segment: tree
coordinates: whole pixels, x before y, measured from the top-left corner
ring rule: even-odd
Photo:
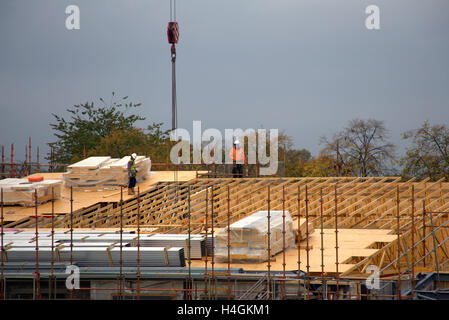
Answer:
[[[288,177],[297,177],[304,176],[304,168],[305,164],[311,159],[311,153],[306,149],[295,149],[293,146],[293,137],[289,136],[284,132],[279,133],[278,141],[280,149],[278,157],[281,162],[284,166],[285,170],[284,175]]]
[[[311,153],[306,149],[287,149],[286,156],[286,170],[285,175],[289,177],[300,177],[306,175],[304,170],[305,166],[311,159]]]
[[[50,124],[57,141],[48,144],[54,149],[54,160],[58,163],[72,163],[82,159],[84,149],[88,152],[96,147],[100,140],[119,130],[129,131],[133,129],[136,121],[145,120],[145,118],[135,114],[125,115],[125,111],[138,107],[142,104],[135,104],[131,102],[127,102],[128,96],[115,100],[115,95],[114,91],[108,105],[103,98],[99,98],[102,104],[100,107],[94,106],[94,102],[75,105],[75,106],[66,110],[70,114],[70,118],[66,120],[63,116],[52,114],[57,123]]]
[[[163,130],[162,127],[163,123],[154,123],[147,127],[147,139],[148,137],[147,153],[151,158],[153,163],[162,163],[166,162],[169,157],[170,151],[172,146],[176,145],[176,142],[170,140],[170,130]]]
[[[287,164],[293,164],[299,161],[306,162],[310,160],[311,158],[311,154],[309,150],[302,148],[304,149],[288,149],[287,152],[286,159]]]
[[[154,163],[158,163],[165,162],[168,153],[173,143],[169,138],[169,131],[164,131],[161,129],[162,123],[154,123],[145,130],[136,128],[121,130],[116,130],[111,133],[107,137],[101,138],[97,146],[90,150],[88,154],[90,156],[106,155],[115,158],[121,158],[134,152],[140,155],[145,155],[150,157]]]
[[[403,134],[403,139],[412,141],[411,147],[406,150],[406,155],[400,160],[403,167],[402,175],[406,177],[412,177],[423,178],[428,177],[433,180],[437,180],[441,178],[449,179],[449,128],[445,125],[435,125],[431,126],[426,120],[419,129],[408,131]]]
[[[323,177],[327,177],[336,176],[335,165],[335,161],[332,157],[321,156],[314,158],[312,158],[304,164],[304,176]]]
[[[121,158],[131,154],[134,152],[140,155],[146,155],[147,136],[145,134],[142,129],[131,128],[133,129],[117,130],[113,131],[106,137],[102,137],[99,142],[94,148],[89,150],[88,156],[110,156],[113,158]]]
[[[349,146],[348,140],[343,131],[339,133],[335,134],[331,140],[329,140],[325,137],[320,138],[320,144],[324,144],[324,148],[320,152],[320,156],[324,158],[333,158],[334,167],[336,176],[347,176],[349,172],[350,168],[349,161],[349,157],[346,151]]]
[[[395,146],[387,141],[388,134],[383,122],[374,119],[364,120],[356,119],[350,121],[348,126],[343,131],[336,133],[331,141],[324,138],[320,140],[326,145],[321,152],[321,156],[326,157],[331,157],[334,159],[337,175],[348,174],[363,176],[373,176],[382,175],[388,172],[390,166],[392,165],[395,158]]]

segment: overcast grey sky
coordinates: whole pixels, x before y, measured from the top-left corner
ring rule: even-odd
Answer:
[[[296,147],[309,149],[315,155],[319,150],[319,136],[330,135],[343,128],[352,118],[373,118],[385,121],[393,143],[402,144],[400,133],[419,126],[424,120],[447,125],[449,121],[449,0],[227,0],[177,0],[177,19],[180,25],[180,41],[177,47],[178,112],[179,126],[191,130],[193,120],[203,120],[203,128],[277,128],[292,136]],[[9,150],[10,143],[15,143],[19,158],[24,151],[28,135],[42,148],[53,139],[49,124],[52,120],[51,113],[63,114],[64,110],[78,103],[89,101],[99,102],[99,97],[109,97],[112,91],[144,104],[140,111],[148,120],[142,127],[153,121],[162,122],[169,128],[171,121],[171,72],[169,45],[166,38],[166,26],[169,19],[169,0],[0,0],[0,142]],[[65,8],[72,4],[79,5],[81,16],[81,30],[67,30]],[[365,26],[365,8],[372,3],[380,8],[380,30],[367,30]]]

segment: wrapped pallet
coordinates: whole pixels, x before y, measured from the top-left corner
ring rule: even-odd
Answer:
[[[259,263],[268,260],[268,239],[270,240],[270,244],[271,256],[275,255],[283,250],[283,234],[284,226],[283,211],[270,211],[270,232],[269,239],[268,236],[268,211],[259,211],[230,225],[229,231],[230,257],[231,262],[252,263]],[[216,235],[215,259],[220,262],[227,262],[228,258],[228,229],[227,227],[220,230]],[[285,248],[294,245],[295,241],[292,219],[288,211],[285,211]]]
[[[62,182],[61,180],[44,180],[37,182],[31,182],[27,179],[8,178],[6,179],[0,180],[0,187],[3,191],[3,202],[7,205],[11,205],[34,206],[36,202],[35,199],[37,194],[37,205],[51,200],[52,199],[60,199]]]
[[[108,156],[101,157],[90,157],[74,164],[68,166],[68,171],[62,175],[66,186],[84,190],[96,191],[116,189],[121,186],[126,186],[128,182],[128,178],[127,165],[130,159],[130,156],[126,156],[120,159],[112,158]],[[146,180],[151,169],[151,159],[144,156],[137,156],[135,162],[137,169],[137,174],[136,179],[138,183]]]

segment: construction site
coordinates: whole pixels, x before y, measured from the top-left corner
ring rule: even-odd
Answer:
[[[448,244],[449,184],[442,181],[414,180],[403,181],[398,177],[321,177],[299,178],[272,177],[232,178],[209,178],[209,171],[151,171],[151,159],[140,156],[138,164],[143,168],[135,195],[127,195],[118,173],[127,159],[111,159],[107,157],[90,157],[68,167],[65,173],[37,173],[21,178],[0,179],[1,201],[1,299],[185,299],[189,300],[246,299],[323,299],[327,300],[418,299],[447,299],[449,267]],[[79,273],[78,286],[66,283],[75,267]]]
[[[87,141],[71,141],[89,135],[84,131],[75,136],[61,134],[68,126],[63,118],[53,114],[62,126],[51,125],[57,138],[68,140],[49,143],[50,151],[44,163],[30,137],[25,148],[25,162],[17,159],[23,156],[11,142],[11,154],[1,145],[0,182],[0,229],[1,253],[0,300],[445,300],[449,298],[449,181],[432,177],[410,178],[400,174],[373,174],[367,170],[360,174],[344,171],[340,165],[340,140],[336,144],[336,162],[328,166],[340,175],[314,175],[296,171],[296,176],[286,176],[286,146],[276,160],[285,161],[274,174],[260,175],[260,163],[246,164],[244,149],[237,160],[237,139],[233,143],[232,164],[211,164],[181,165],[169,161],[169,147],[179,140],[166,138],[166,144],[152,154],[144,149],[129,153],[122,136],[110,142],[107,135],[90,139],[90,148],[86,148]],[[179,37],[175,0],[170,0],[170,20],[166,29],[170,53],[171,77],[171,132],[178,128],[176,81],[176,47]],[[315,107],[307,106],[307,111],[274,111],[280,103],[274,98],[267,114],[272,117],[296,118],[290,126],[300,127],[297,117],[312,122],[309,112]],[[125,150],[118,156],[96,150],[109,142],[115,148],[121,140]],[[343,81],[338,79],[321,89],[311,101],[322,99],[324,91]],[[132,125],[145,118],[131,117],[129,133],[144,135]],[[326,112],[321,110],[315,126],[331,126],[323,118]],[[282,95],[299,89],[280,84]],[[251,75],[239,89],[242,93],[256,75]],[[372,134],[384,130],[383,121],[371,122],[378,125]],[[257,110],[242,117],[255,118],[262,113]],[[167,158],[165,163],[154,163],[155,156]],[[94,107],[86,103],[83,115],[92,111]],[[69,152],[64,149],[68,141],[75,146]],[[295,76],[302,73],[305,58]],[[305,129],[299,133],[305,136],[312,134]],[[257,89],[257,95],[266,89],[261,85]],[[57,163],[65,155],[68,163]],[[136,187],[131,186],[130,177],[135,178]],[[109,106],[115,111],[120,101]],[[207,107],[208,114],[219,112]],[[394,148],[387,144],[385,154]],[[299,84],[304,95],[309,91]],[[315,43],[325,43],[326,36]],[[66,109],[75,117],[77,111]],[[237,112],[244,107],[236,103]],[[297,166],[306,162],[296,159]],[[317,52],[333,51],[319,48]],[[266,97],[258,98],[261,104]]]

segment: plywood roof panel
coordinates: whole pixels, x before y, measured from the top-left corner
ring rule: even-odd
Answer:
[[[346,271],[353,267],[354,263],[343,263],[353,257],[367,258],[379,250],[369,248],[372,244],[381,240],[388,243],[396,239],[396,235],[390,235],[391,230],[345,229],[338,229],[339,263],[338,269],[339,273]],[[325,273],[336,273],[336,250],[335,229],[323,229],[324,243],[324,269]],[[309,267],[311,273],[321,273],[321,266],[322,262],[321,255],[321,230],[316,230],[310,235],[309,242]],[[285,252],[286,262],[286,271],[298,271],[298,254],[297,247],[289,247]],[[253,264],[249,263],[231,263],[231,268],[242,268],[247,271],[263,271],[267,270],[267,262]],[[271,263],[271,271],[283,271],[283,253],[281,252],[273,257]],[[307,253],[306,249],[302,249],[305,245],[306,241],[302,241],[300,250],[301,264],[301,271],[307,270],[306,260],[307,258]],[[204,267],[204,261],[192,260],[192,267]],[[215,263],[215,268],[227,268],[227,263]]]
[[[74,211],[88,207],[101,202],[120,202],[120,190],[98,191],[91,191],[87,192],[73,189],[73,209]],[[155,171],[150,173],[149,178],[137,185],[142,193],[149,189],[158,182],[164,182],[175,181],[175,176],[173,171]],[[35,215],[35,207],[28,208],[20,206],[4,206],[4,218],[5,222],[16,221]],[[55,214],[60,215],[64,215],[70,212],[70,188],[62,187],[61,199],[54,202],[54,206]],[[196,171],[178,171],[177,178],[178,181],[187,181],[196,178]],[[37,173],[29,176],[44,176],[44,181],[61,179],[63,173]],[[51,214],[51,201],[38,206],[38,215],[47,215]],[[126,200],[136,197],[127,194],[127,189],[124,187],[123,199]]]

